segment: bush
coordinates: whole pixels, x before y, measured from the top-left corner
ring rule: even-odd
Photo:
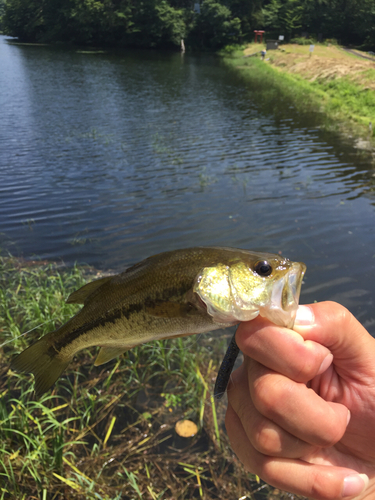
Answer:
[[[234,44],[229,44],[231,45],[227,45],[220,50],[220,53],[223,55],[230,55],[234,53],[235,52],[243,51],[247,46],[248,45]]]
[[[299,37],[295,37],[290,40],[290,43],[292,43],[300,45],[311,45],[316,43],[315,40],[314,40],[310,38]]]
[[[333,38],[329,39],[326,39],[324,43],[326,45],[333,45],[337,46],[338,44],[338,43],[337,39]]]

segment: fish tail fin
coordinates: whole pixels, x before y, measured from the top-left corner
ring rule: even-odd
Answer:
[[[51,349],[51,344],[44,337],[19,354],[11,363],[11,369],[21,372],[29,373],[33,373],[35,378],[35,391],[36,397],[39,397],[51,387],[61,375],[72,359],[61,359],[57,352]]]

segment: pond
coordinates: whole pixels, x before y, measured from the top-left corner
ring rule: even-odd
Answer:
[[[272,93],[266,94],[214,55],[167,53],[152,51],[82,51],[72,48],[10,44],[0,37],[0,211],[0,247],[16,255],[61,261],[69,265],[78,262],[116,271],[157,252],[192,246],[229,246],[274,252],[307,263],[307,272],[301,298],[302,303],[331,299],[344,304],[375,334],[374,298],[375,294],[375,173],[367,156],[332,133],[321,131],[319,115],[297,113],[290,102],[284,102]]]
[[[301,296],[301,303],[331,299],[346,305],[375,336],[375,170],[368,156],[349,141],[322,129],[323,119],[317,112],[298,112],[291,102],[279,95],[267,82],[250,81],[215,55],[145,51],[106,51],[9,43],[0,35],[0,250],[27,259],[42,259],[67,265],[88,264],[103,271],[119,272],[135,262],[159,252],[193,246],[229,246],[278,253],[308,265]],[[65,486],[73,498],[134,498],[138,487],[152,498],[194,498],[241,498],[264,498],[266,485],[257,482],[233,460],[233,454],[223,437],[225,404],[216,404],[210,394],[218,370],[212,355],[226,343],[208,335],[189,338],[189,344],[158,344],[151,342],[102,367],[93,367],[92,353],[79,355],[45,399],[35,400],[30,375],[20,378],[8,371],[13,348],[3,351],[0,408],[3,423],[0,438],[6,445],[0,458],[4,470],[0,474],[12,497],[58,498]],[[199,418],[200,430],[190,443],[180,441],[173,430],[177,418]],[[54,317],[62,309],[57,280],[48,280],[48,272],[38,291],[52,290],[57,307],[44,307]],[[17,312],[19,284],[7,318],[22,330],[22,316]],[[30,317],[40,304],[32,296]],[[290,498],[268,489],[272,498]],[[204,359],[202,375],[194,360]]]

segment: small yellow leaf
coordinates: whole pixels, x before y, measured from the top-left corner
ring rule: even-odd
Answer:
[[[72,488],[78,491],[82,490],[81,489],[81,487],[77,484],[70,480],[66,479],[59,475],[55,473],[53,473],[53,475],[66,484]]]
[[[175,430],[178,435],[182,437],[192,437],[197,434],[198,430],[198,429],[197,425],[193,422],[189,420],[182,420],[177,422],[175,426]]]
[[[57,411],[66,407],[69,406],[69,403],[64,403],[66,404],[63,404],[59,406],[52,408],[51,411]]]
[[[10,455],[9,458],[11,460],[13,460],[18,457],[19,453],[20,453],[20,449]]]

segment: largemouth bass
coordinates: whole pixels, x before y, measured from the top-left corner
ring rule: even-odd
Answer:
[[[148,258],[117,275],[103,278],[87,284],[69,296],[67,303],[85,304],[78,313],[55,331],[47,334],[16,357],[11,364],[12,369],[23,372],[32,372],[35,377],[35,392],[38,397],[51,387],[80,350],[93,346],[101,346],[94,365],[106,363],[134,346],[157,339],[172,338],[206,332],[234,325],[242,321],[249,321],[260,315],[279,325],[292,328],[297,308],[302,280],[306,267],[303,263],[292,262],[278,255],[259,253],[238,249],[213,247],[207,248],[201,247],[166,252]]]

